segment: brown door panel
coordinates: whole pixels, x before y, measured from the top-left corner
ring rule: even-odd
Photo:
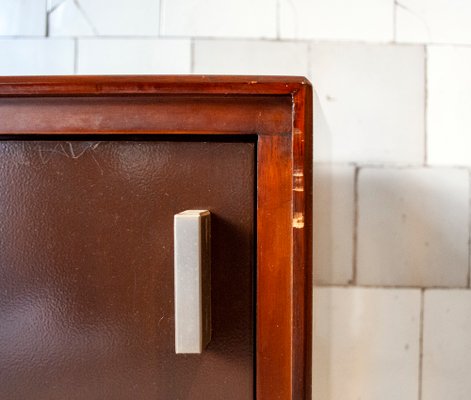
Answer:
[[[255,176],[255,143],[236,143],[164,141],[27,141],[0,141],[0,398],[9,400],[96,399],[251,399],[254,391],[254,306],[253,301],[255,236],[254,230]],[[209,209],[212,214],[212,341],[202,355],[176,355],[174,346],[173,261],[173,215],[185,209]]]

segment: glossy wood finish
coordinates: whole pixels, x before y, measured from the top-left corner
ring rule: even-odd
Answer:
[[[0,134],[5,137],[37,134],[70,135],[90,134],[95,135],[121,134],[128,135],[192,135],[211,134],[223,138],[228,135],[255,137],[257,144],[257,219],[256,358],[256,396],[257,400],[290,399],[311,399],[311,283],[312,257],[311,253],[312,151],[312,88],[304,78],[270,77],[214,77],[180,76],[154,77],[150,76],[102,77],[82,77],[0,78]]]

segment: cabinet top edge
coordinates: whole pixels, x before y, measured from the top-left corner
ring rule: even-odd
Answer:
[[[234,95],[240,94],[269,95],[284,95],[296,93],[304,88],[312,88],[309,80],[301,76],[247,76],[237,75],[233,76],[213,75],[73,75],[57,76],[0,76],[0,96],[46,96],[101,95],[138,94],[172,94],[179,95],[192,94],[209,95],[213,94]]]

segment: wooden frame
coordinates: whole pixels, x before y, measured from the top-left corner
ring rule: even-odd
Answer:
[[[286,77],[110,76],[66,77],[0,77],[0,134],[2,138],[30,138],[39,135],[78,135],[82,134],[117,135],[163,135],[256,135],[257,145],[257,270],[256,321],[256,396],[257,400],[289,399],[306,400],[311,398],[311,339],[312,257],[311,253],[312,219],[312,88],[305,78]]]

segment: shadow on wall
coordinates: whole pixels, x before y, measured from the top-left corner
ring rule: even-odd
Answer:
[[[313,398],[317,400],[347,398],[383,398],[385,393],[394,393],[395,398],[415,398],[419,383],[418,375],[420,352],[421,288],[468,288],[469,282],[468,249],[469,227],[469,173],[466,168],[422,166],[336,164],[328,161],[332,145],[332,137],[317,98],[315,98],[314,126],[314,284],[319,286],[315,290],[313,365]]]
[[[468,287],[469,187],[469,173],[467,168],[417,165],[409,166],[381,164],[358,166],[354,164],[340,164],[329,162],[329,155],[335,142],[316,96],[314,112],[314,222],[313,226],[314,246],[315,283],[321,285],[343,285],[354,284],[371,286],[404,287]]]
[[[370,166],[359,168],[351,165],[321,164],[314,165],[314,249],[315,285],[342,285],[355,284],[365,286],[404,287],[467,287],[469,278],[468,253],[469,229],[468,225],[469,173],[465,168],[450,168]]]
[[[333,136],[321,104],[318,93],[314,92],[313,106],[314,110],[314,172],[313,199],[314,203],[313,212],[314,223],[313,228],[313,257],[315,266],[314,277],[314,283],[329,284],[351,281],[352,277],[346,264],[352,262],[353,206],[353,199],[354,189],[353,185],[354,165],[339,165],[331,163],[332,157],[332,140]],[[343,231],[339,231],[335,228],[341,223],[346,227]],[[341,270],[337,269],[340,264]]]

